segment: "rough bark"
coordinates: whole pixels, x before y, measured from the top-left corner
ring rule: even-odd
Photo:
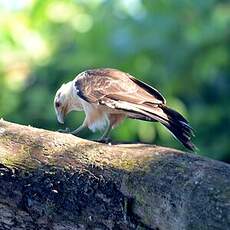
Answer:
[[[230,169],[229,165],[172,149],[142,144],[130,145],[126,144],[118,145],[108,145],[85,140],[70,135],[14,124],[0,120],[0,229],[115,229],[164,229],[168,230],[183,229],[228,229],[230,225]]]

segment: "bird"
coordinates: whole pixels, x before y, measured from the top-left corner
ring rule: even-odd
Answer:
[[[104,130],[103,134],[99,140],[105,140],[109,135],[110,131],[121,123],[126,118],[137,119],[152,122],[159,122],[164,126],[188,149],[194,151],[195,147],[191,140],[193,134],[193,130],[188,121],[179,113],[166,105],[166,100],[159,91],[146,83],[121,70],[109,68],[99,68],[86,70],[78,74],[73,80],[63,84],[57,91],[54,100],[54,107],[57,119],[59,123],[64,124],[64,119],[66,115],[72,111],[84,111],[85,115],[85,118],[82,124],[76,129],[71,132],[68,130],[71,134],[76,135],[85,128],[89,128],[92,132]]]

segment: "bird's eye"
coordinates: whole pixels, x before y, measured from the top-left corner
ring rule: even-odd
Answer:
[[[61,106],[61,103],[60,102],[56,102],[55,105],[57,108]]]

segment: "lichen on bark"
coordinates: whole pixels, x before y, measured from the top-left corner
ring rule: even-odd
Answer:
[[[149,229],[227,229],[230,224],[230,186],[230,167],[226,164],[176,150],[162,147],[141,144],[129,145],[107,145],[78,138],[68,134],[62,134],[55,132],[23,126],[3,121],[0,121],[0,229]]]

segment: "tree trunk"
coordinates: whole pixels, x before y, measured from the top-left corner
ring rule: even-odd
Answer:
[[[14,124],[0,120],[0,229],[61,229],[154,229],[166,230],[189,229],[229,229],[230,225],[230,167],[226,164],[187,153],[167,148],[141,144],[108,145],[82,139],[69,134],[65,134]]]

